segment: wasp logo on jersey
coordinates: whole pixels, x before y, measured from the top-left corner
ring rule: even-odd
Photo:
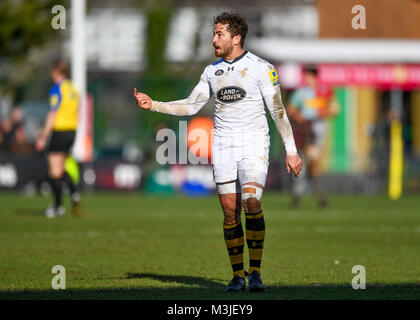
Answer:
[[[270,79],[273,86],[274,87],[278,86],[279,84],[278,76],[275,69],[272,69],[269,73]]]
[[[217,91],[217,99],[220,101],[227,103],[231,103],[243,100],[246,96],[246,91],[241,88],[233,86],[229,87],[226,87],[222,88]]]

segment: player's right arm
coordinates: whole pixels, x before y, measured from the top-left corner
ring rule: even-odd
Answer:
[[[53,129],[55,122],[56,115],[61,103],[61,99],[62,99],[59,85],[57,84],[51,89],[49,95],[50,105],[50,109],[47,116],[43,129],[39,133],[36,140],[35,147],[37,151],[41,151],[45,148],[47,139]]]
[[[211,97],[211,93],[210,86],[205,74],[205,70],[201,76],[200,81],[193,90],[188,98],[182,100],[178,100],[169,102],[161,102],[152,100],[149,96],[143,93],[137,92],[136,87],[134,90],[134,97],[136,100],[139,107],[143,109],[166,114],[177,116],[189,116],[194,114],[198,112],[205,104]]]

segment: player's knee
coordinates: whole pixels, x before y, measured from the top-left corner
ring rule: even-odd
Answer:
[[[60,168],[58,168],[54,167],[50,169],[49,173],[51,178],[56,179],[58,179],[62,177],[64,173],[64,170]]]
[[[240,221],[241,217],[240,216],[240,211],[239,213],[236,211],[224,211],[224,223],[227,224],[234,224]]]
[[[230,224],[237,223],[240,219],[241,209],[240,205],[238,208],[236,201],[225,201],[222,205],[222,207],[224,215],[225,223]]]
[[[306,148],[306,156],[308,159],[308,161],[316,161],[320,159],[321,155],[321,150],[318,146],[314,145],[311,145]]]
[[[263,189],[257,186],[248,184],[244,184],[242,188],[242,203],[245,211],[248,212],[256,212],[261,210],[261,201]]]
[[[241,210],[240,206],[239,209],[237,208],[236,203],[231,203],[223,205],[223,211],[225,216],[233,217],[236,215],[240,214],[240,208]]]
[[[246,205],[249,213],[250,212],[257,212],[261,210],[261,202],[257,199],[253,197],[251,197],[246,200]]]
[[[224,218],[224,223],[228,225],[234,224],[239,222],[241,219],[241,218],[240,214],[235,213],[232,215],[225,215]]]

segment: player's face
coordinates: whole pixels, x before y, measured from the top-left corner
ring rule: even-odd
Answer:
[[[233,48],[233,42],[234,40],[229,31],[227,31],[227,24],[223,24],[219,23],[214,27],[213,33],[214,33],[213,41],[213,46],[215,49],[215,56],[219,57],[223,57],[223,58],[227,56],[232,52]]]
[[[50,70],[50,76],[53,81],[54,82],[56,83],[62,81],[66,76],[59,71],[59,70],[52,68]]]
[[[304,72],[303,77],[303,81],[305,85],[312,87],[316,86],[316,84],[317,80],[315,75],[313,73],[309,72]]]
[[[50,71],[50,75],[52,80],[54,81],[52,82],[57,82],[60,77],[60,73],[55,69],[53,67]]]

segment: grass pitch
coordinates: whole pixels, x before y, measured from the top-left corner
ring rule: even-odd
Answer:
[[[135,194],[95,193],[82,196],[86,214],[80,218],[73,217],[68,211],[63,217],[48,220],[41,215],[51,199],[42,197],[23,197],[18,194],[2,193],[0,197],[0,299],[420,299],[420,230],[419,197],[407,195],[398,201],[390,201],[384,196],[331,196],[330,207],[324,210],[317,209],[314,198],[306,198],[299,209],[290,209],[288,195],[267,192],[263,198],[263,210],[267,228],[261,275],[267,287],[263,293],[225,293],[224,289],[231,278],[231,269],[223,238],[222,215],[216,196],[192,199],[180,197],[158,198]],[[51,281],[54,276],[50,271],[55,264],[66,268],[66,290],[51,290]],[[366,271],[366,290],[352,290],[352,267],[356,265],[363,265]],[[245,247],[245,267],[249,257]]]

